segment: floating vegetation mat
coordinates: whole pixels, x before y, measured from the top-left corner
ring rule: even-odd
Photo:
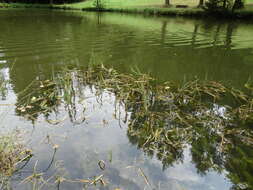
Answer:
[[[68,70],[58,74],[51,80],[42,81],[36,80],[22,92],[18,94],[18,100],[16,106],[17,113],[35,122],[39,115],[44,115],[47,120],[51,112],[57,112],[58,107],[63,104],[67,110],[72,121],[74,121],[76,113],[75,99],[78,92],[83,87],[87,87],[94,91],[96,97],[100,97],[105,92],[114,94],[117,104],[124,105],[125,113],[129,114],[122,120],[128,124],[127,134],[131,143],[136,145],[149,155],[156,155],[158,159],[162,161],[164,169],[170,166],[175,162],[182,161],[183,157],[183,151],[186,146],[190,145],[193,159],[198,163],[197,167],[200,173],[204,173],[211,169],[221,172],[224,167],[229,167],[231,171],[236,169],[232,164],[235,160],[231,156],[236,149],[238,144],[242,144],[247,147],[252,147],[253,143],[253,135],[252,131],[253,121],[253,88],[250,84],[246,84],[244,90],[238,90],[215,81],[205,81],[196,79],[183,84],[179,84],[174,82],[160,82],[148,75],[135,71],[131,74],[118,73],[117,70],[100,65],[91,64],[85,68],[80,69]],[[239,187],[252,188],[253,184],[247,183],[239,178],[241,177],[234,175],[229,177]],[[242,167],[247,167],[251,161],[246,159],[246,164]],[[102,104],[102,100],[98,98]],[[54,122],[58,124],[60,121]]]

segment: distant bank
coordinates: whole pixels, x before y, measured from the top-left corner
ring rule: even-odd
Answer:
[[[133,5],[129,6],[121,6],[113,5],[115,6],[106,5],[100,8],[95,7],[93,1],[89,0],[84,2],[79,3],[65,4],[60,5],[52,4],[53,5],[45,4],[37,4],[15,3],[0,3],[0,8],[10,9],[13,8],[17,8],[21,9],[28,8],[53,9],[70,10],[89,11],[100,12],[110,12],[129,13],[149,15],[173,16],[196,17],[196,18],[211,17],[231,19],[253,19],[253,5],[246,5],[245,8],[236,11],[232,13],[228,12],[224,13],[209,13],[204,10],[200,8],[195,7],[177,8],[176,6],[166,7],[161,7],[149,5],[143,6],[139,5],[135,7]]]

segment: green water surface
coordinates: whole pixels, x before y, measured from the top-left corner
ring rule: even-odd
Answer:
[[[37,80],[52,79],[57,72],[62,71],[67,67],[78,68],[86,65],[95,60],[106,65],[111,66],[123,73],[128,73],[137,68],[143,73],[147,73],[162,81],[172,80],[182,82],[196,78],[219,81],[237,88],[242,88],[245,83],[252,80],[253,70],[253,23],[246,23],[235,21],[199,20],[180,18],[160,18],[106,13],[102,14],[79,12],[73,12],[38,10],[4,10],[0,11],[0,69],[2,77],[8,82],[7,89],[2,91],[0,105],[1,131],[8,131],[18,128],[25,132],[28,146],[34,150],[34,156],[25,168],[11,179],[10,188],[20,190],[32,189],[31,185],[19,182],[31,173],[36,162],[38,171],[45,173],[46,177],[50,177],[61,165],[61,174],[70,179],[86,179],[95,176],[103,175],[108,184],[104,187],[99,185],[87,187],[90,189],[113,190],[117,188],[124,190],[141,190],[146,189],[169,190],[220,190],[253,189],[253,148],[234,141],[233,148],[229,155],[219,155],[216,144],[212,140],[211,133],[203,130],[203,136],[191,144],[187,144],[180,154],[170,159],[168,163],[154,153],[150,154],[139,146],[141,138],[129,135],[127,124],[115,118],[115,105],[122,111],[122,115],[130,114],[114,102],[115,98],[112,94],[105,92],[103,96],[103,105],[98,101],[93,90],[84,86],[74,85],[78,91],[74,100],[75,104],[74,113],[69,113],[64,105],[59,106],[59,110],[49,115],[50,119],[63,121],[58,123],[46,122],[43,115],[39,115],[32,120],[24,115],[17,114],[15,104],[23,98],[18,95],[33,81]],[[82,189],[82,184],[65,182],[60,185],[60,189]],[[101,170],[98,165],[99,160],[105,160],[106,170]],[[58,144],[59,148],[52,160],[53,150],[51,144]],[[57,185],[43,186],[43,189],[57,189]]]

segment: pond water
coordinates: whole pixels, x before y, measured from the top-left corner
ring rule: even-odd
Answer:
[[[74,83],[76,91],[71,110],[64,103],[58,106],[57,111],[50,113],[47,120],[41,112],[31,118],[24,114],[20,114],[15,106],[25,98],[19,94],[35,80],[44,80],[53,78],[59,71],[64,71],[68,67],[77,68],[87,65],[94,59],[98,62],[108,66],[112,66],[122,73],[128,73],[137,68],[143,73],[147,73],[162,81],[172,80],[181,82],[197,78],[219,81],[240,88],[253,77],[253,24],[249,23],[178,18],[165,18],[145,17],[137,15],[110,14],[106,13],[102,14],[79,12],[72,12],[37,10],[0,10],[0,69],[2,78],[8,82],[1,92],[0,110],[1,126],[1,132],[19,129],[24,133],[27,145],[33,149],[34,156],[26,166],[16,175],[11,180],[11,189],[34,189],[30,183],[19,183],[25,178],[31,174],[35,164],[37,171],[45,173],[45,179],[58,174],[69,180],[61,184],[41,185],[41,189],[83,189],[83,184],[70,182],[79,179],[86,179],[102,175],[107,185],[88,186],[88,189],[133,190],[147,189],[172,190],[210,190],[253,189],[253,149],[238,142],[233,144],[235,150],[223,160],[219,156],[213,144],[204,138],[197,139],[195,143],[187,144],[180,155],[172,158],[167,162],[155,153],[151,154],[141,147],[141,138],[129,135],[127,122],[117,118],[128,118],[131,113],[126,111],[123,105],[115,103],[115,95],[106,91],[98,98],[94,89]],[[55,144],[60,145],[55,154],[53,148]],[[105,170],[101,169],[98,164],[105,163]]]

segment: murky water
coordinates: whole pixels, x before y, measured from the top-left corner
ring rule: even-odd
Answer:
[[[32,189],[31,185],[24,183],[19,184],[21,180],[30,175],[37,161],[37,172],[43,172],[48,177],[59,173],[67,179],[85,179],[103,175],[108,184],[104,187],[98,186],[91,186],[87,189],[108,189],[113,190],[117,188],[124,190],[155,189],[168,190],[207,190],[252,189],[253,173],[252,163],[253,151],[250,147],[235,143],[235,151],[225,160],[219,160],[219,155],[215,155],[215,147],[203,139],[199,139],[196,143],[186,146],[180,156],[168,163],[164,162],[161,158],[149,154],[139,147],[138,138],[131,137],[128,133],[128,128],[127,124],[115,118],[115,107],[117,107],[116,118],[120,115],[123,119],[132,113],[126,113],[123,105],[115,104],[115,95],[105,91],[99,100],[95,95],[95,91],[85,86],[75,85],[77,91],[74,101],[75,109],[69,109],[63,105],[59,105],[58,110],[49,114],[49,120],[45,121],[43,114],[39,114],[32,119],[23,114],[18,114],[15,104],[22,100],[20,93],[33,81],[37,79],[50,79],[59,71],[69,66],[74,68],[86,65],[95,58],[97,62],[112,66],[121,72],[128,72],[137,68],[144,73],[148,73],[162,81],[168,80],[183,81],[195,78],[215,80],[240,88],[248,81],[252,79],[253,63],[253,24],[234,22],[221,22],[205,20],[192,20],[180,18],[154,18],[132,15],[83,13],[82,12],[0,10],[0,63],[1,73],[8,82],[6,90],[2,91],[0,105],[1,131],[10,131],[17,128],[23,130],[28,141],[27,145],[33,149],[34,156],[27,166],[19,173],[13,177],[11,185],[13,189]],[[83,189],[82,185],[78,183],[65,182],[60,185],[60,189]],[[98,165],[100,160],[105,161],[106,170],[101,170]],[[42,186],[42,189],[57,189],[57,184],[49,186]],[[59,145],[55,155],[52,147],[55,143]],[[205,162],[218,164],[214,167],[204,163]]]

